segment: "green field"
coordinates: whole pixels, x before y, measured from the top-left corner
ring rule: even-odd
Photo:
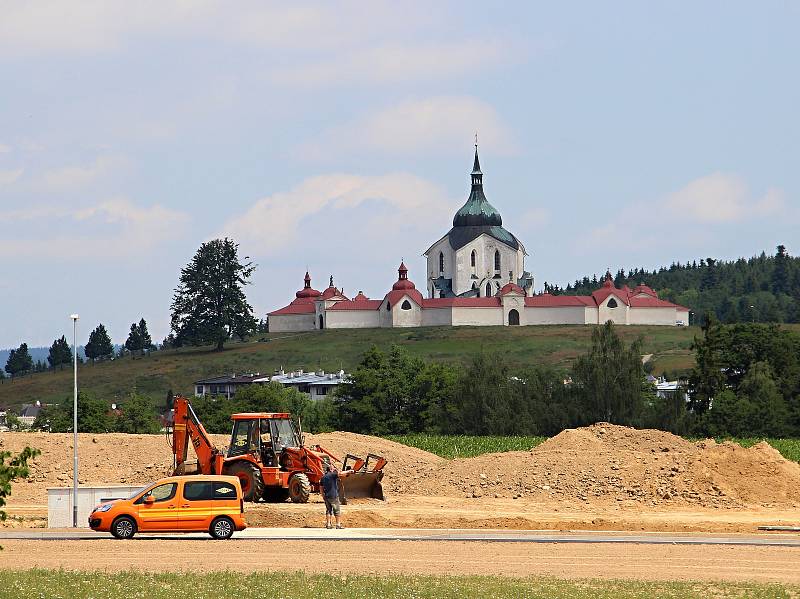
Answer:
[[[482,436],[448,435],[412,434],[408,435],[391,435],[386,438],[400,443],[427,451],[448,459],[475,457],[480,454],[511,451],[527,451],[546,440],[546,437],[536,436]],[[761,441],[765,440],[782,454],[784,458],[800,463],[800,439],[774,439],[734,438],[728,439],[744,447],[749,447]],[[719,438],[716,442],[721,442],[727,439]]]
[[[270,334],[255,342],[231,344],[221,353],[205,348],[189,348],[155,353],[142,359],[128,357],[108,362],[79,366],[79,387],[110,400],[123,398],[133,389],[160,400],[169,392],[189,394],[195,380],[225,374],[251,372],[270,373],[281,366],[286,370],[300,369],[351,370],[356,366],[364,352],[373,345],[383,349],[399,344],[421,358],[463,364],[472,354],[482,351],[499,354],[514,370],[532,364],[543,363],[566,367],[588,348],[593,326],[571,326],[505,327],[438,327],[407,329],[328,330],[291,334]],[[662,358],[668,361],[670,371],[692,368],[693,360],[690,348],[694,336],[701,333],[696,327],[629,326],[616,329],[628,343],[642,336],[644,353],[652,354],[657,370]],[[67,369],[54,372],[38,373],[11,381],[7,379],[0,384],[0,407],[11,407],[38,400],[48,404],[69,397],[72,391],[72,371]]]
[[[37,570],[0,571],[0,598],[24,599],[90,597],[94,599],[171,599],[175,597],[215,598],[220,597],[258,598],[267,596],[288,599],[357,599],[456,598],[565,598],[649,599],[654,597],[677,598],[765,598],[798,597],[800,585],[706,582],[648,582],[613,580],[562,580],[547,578],[527,578],[441,576],[307,575],[300,573],[265,572],[248,575],[224,571],[205,574],[173,573],[152,574],[135,572],[110,573]]]

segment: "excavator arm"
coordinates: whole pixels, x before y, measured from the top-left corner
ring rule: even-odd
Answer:
[[[196,415],[189,401],[184,397],[179,396],[174,399],[174,414],[172,448],[174,457],[175,475],[186,474],[189,442],[191,441],[197,456],[197,472],[203,474],[221,474],[224,455],[213,445],[208,434]]]

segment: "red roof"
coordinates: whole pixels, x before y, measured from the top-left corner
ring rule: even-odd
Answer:
[[[684,307],[662,299],[650,297],[632,297],[630,300],[630,306],[638,308],[651,308],[674,307],[685,310],[689,309]]]
[[[335,287],[328,287],[322,292],[321,297],[324,299],[330,299],[335,297],[347,299],[339,289]]]
[[[412,286],[411,288],[394,289],[387,294],[384,298],[384,300],[388,300],[392,307],[397,303],[405,296],[406,296],[420,306],[423,306],[424,299],[421,293]]]
[[[364,295],[362,291],[359,291],[357,295],[353,298],[353,301],[362,301],[369,300],[369,298],[365,295]]]
[[[332,305],[328,310],[338,311],[343,310],[362,310],[366,311],[379,309],[382,303],[382,300],[370,300],[365,298],[365,299],[339,301]]]
[[[635,287],[632,293],[634,294],[645,294],[655,298],[659,298],[657,294],[653,289],[648,286],[644,284],[640,284]]]
[[[591,296],[553,295],[547,293],[525,298],[525,307],[570,307],[597,306]]]
[[[509,282],[502,287],[499,292],[499,295],[505,295],[511,293],[516,293],[522,295],[526,295],[524,290],[518,285],[512,282]]]
[[[313,302],[293,302],[285,307],[269,313],[268,316],[277,315],[308,314],[316,312]]]

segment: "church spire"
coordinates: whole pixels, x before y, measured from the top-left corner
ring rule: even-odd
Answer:
[[[475,151],[473,169],[471,174],[473,190],[476,186],[478,187],[482,187],[482,172],[480,167],[478,151],[477,135],[476,133]]]

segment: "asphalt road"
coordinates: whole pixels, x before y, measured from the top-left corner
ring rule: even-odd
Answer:
[[[589,531],[564,533],[549,531],[451,529],[358,529],[328,530],[316,528],[249,528],[234,535],[237,540],[265,540],[342,541],[438,541],[525,543],[595,544],[698,545],[773,546],[800,547],[800,534],[730,534],[726,535],[710,534],[647,533],[633,534],[626,532]],[[89,540],[108,539],[111,535],[83,529],[14,529],[0,531],[0,540]],[[209,535],[202,533],[174,534],[151,534],[137,534],[138,539],[189,540],[210,539]]]

